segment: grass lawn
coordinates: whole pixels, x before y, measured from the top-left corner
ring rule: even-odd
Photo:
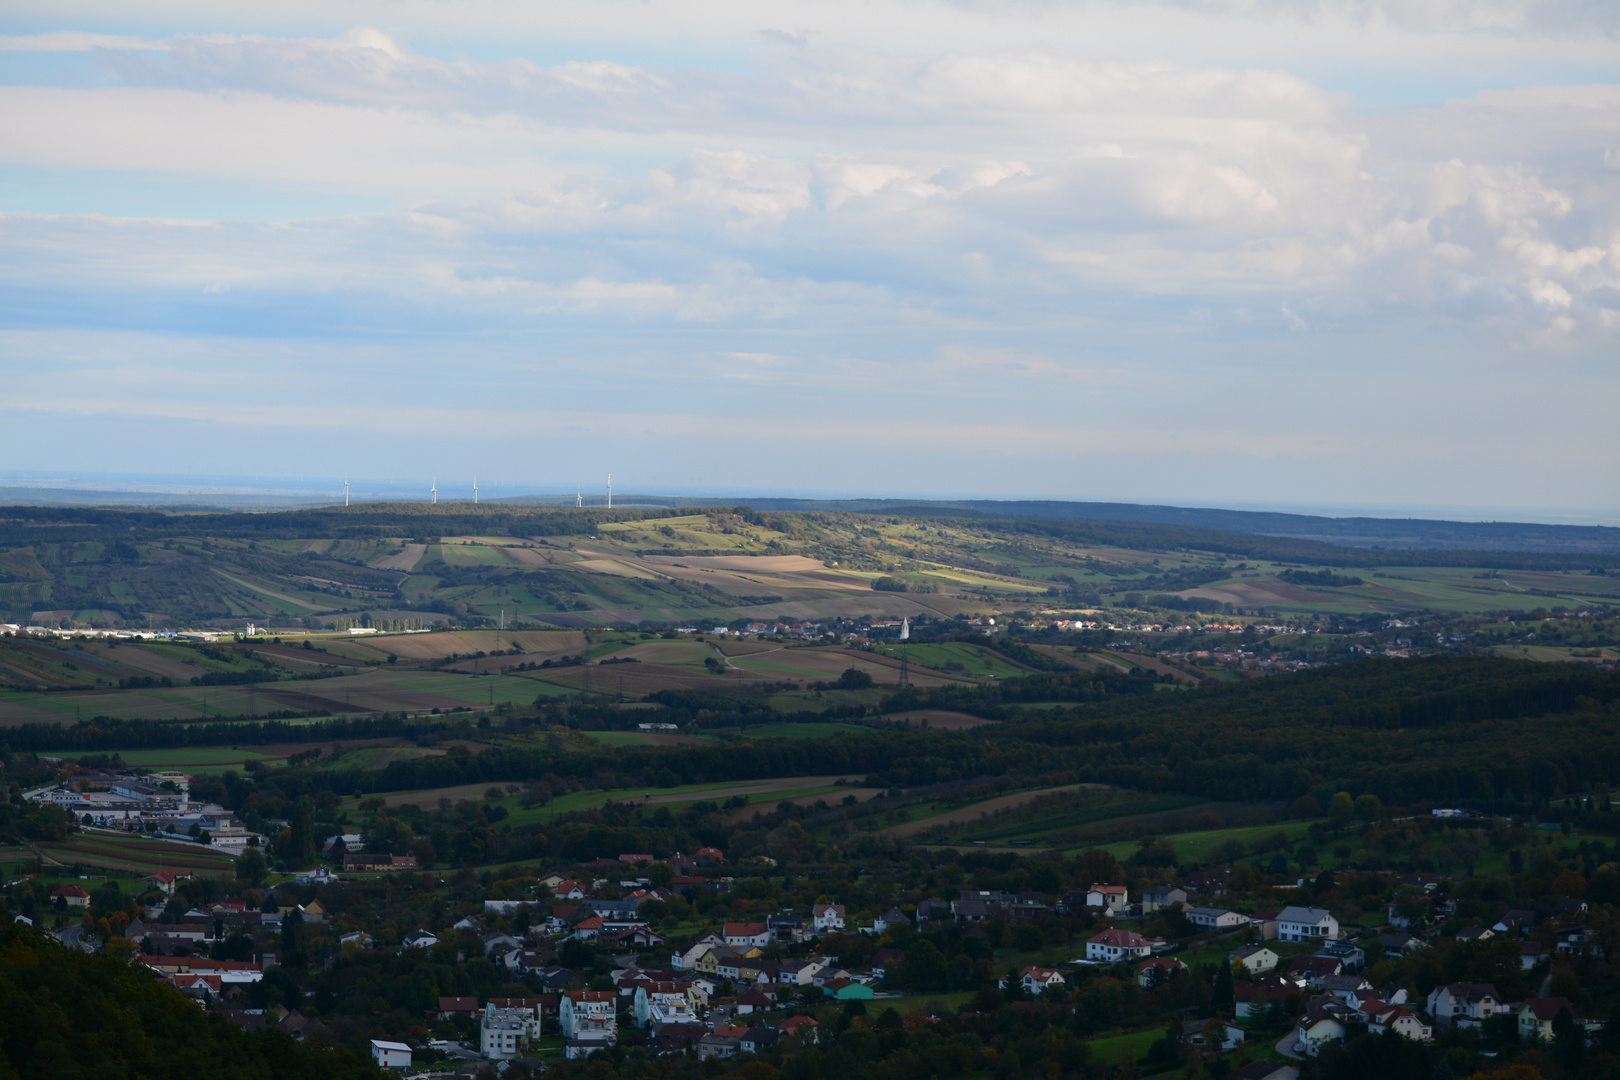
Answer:
[[[193,746],[164,749],[127,750],[117,751],[127,765],[157,768],[163,766],[185,767],[193,765],[226,762],[238,765],[246,760],[272,758],[281,756],[247,749],[223,747],[198,747]],[[88,753],[82,749],[41,751],[50,756],[72,757]]]
[[[1011,663],[997,653],[978,646],[961,643],[928,644],[880,645],[874,650],[897,660],[905,652],[911,663],[938,670],[946,670],[977,677],[994,676],[1002,677],[1028,674],[1029,670]]]
[[[1165,1024],[1157,1027],[1133,1033],[1094,1040],[1090,1044],[1093,1062],[1115,1064],[1119,1063],[1126,1048],[1132,1049],[1136,1061],[1140,1062],[1145,1059],[1152,1044],[1164,1037]]]
[[[1229,840],[1236,840],[1244,845],[1246,856],[1255,841],[1279,831],[1287,835],[1291,841],[1296,841],[1305,835],[1311,822],[1301,821],[1257,826],[1169,834],[1162,839],[1174,845],[1179,861],[1196,860],[1202,862],[1215,861],[1218,849]],[[1140,846],[1138,841],[1124,841],[1100,846],[1122,861],[1135,853]],[[1075,849],[1070,856],[1086,849]]]
[[[869,1018],[874,1018],[887,1008],[893,1008],[902,1015],[909,1011],[921,1009],[926,1011],[936,1005],[941,1005],[953,1012],[961,1009],[974,999],[975,992],[954,992],[935,994],[911,994],[890,998],[875,999],[867,1005]]]

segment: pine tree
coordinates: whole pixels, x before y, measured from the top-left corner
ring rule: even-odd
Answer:
[[[1229,964],[1222,963],[1217,970],[1211,1002],[1211,1008],[1216,1015],[1225,1017],[1232,1012],[1235,1002],[1232,972]]]

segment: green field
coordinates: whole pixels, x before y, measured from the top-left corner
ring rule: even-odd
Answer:
[[[1028,674],[1030,669],[1013,663],[994,651],[975,645],[954,642],[950,643],[887,644],[878,646],[873,650],[898,660],[904,653],[911,664],[962,675],[985,678],[1014,676]]]
[[[858,725],[838,723],[806,722],[808,723],[780,723],[750,726],[741,730],[741,736],[750,739],[765,738],[824,738],[846,733],[865,733],[872,730]]]
[[[1168,834],[1161,839],[1173,845],[1180,861],[1217,861],[1217,849],[1229,841],[1236,840],[1248,849],[1257,841],[1278,832],[1284,833],[1291,842],[1304,837],[1311,823],[1305,821],[1203,831]],[[1122,861],[1134,854],[1141,844],[1136,841],[1124,841],[1097,846],[1112,853]],[[1324,858],[1331,857],[1324,851]]]

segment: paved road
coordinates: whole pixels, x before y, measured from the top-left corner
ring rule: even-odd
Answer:
[[[82,932],[82,926],[74,925],[64,929],[60,933],[60,940],[64,946],[71,949],[76,948],[89,952],[94,950],[94,946],[87,942],[81,940]]]

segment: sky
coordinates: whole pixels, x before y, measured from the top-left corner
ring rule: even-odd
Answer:
[[[1388,507],[1430,515],[1620,521],[1620,6],[1608,2],[1187,0],[1181,3],[644,0],[98,3],[10,0],[0,18],[0,481],[28,475],[262,474],[467,489],[475,475],[511,491],[600,490],[611,472],[617,491],[1063,498],[1216,506]]]

